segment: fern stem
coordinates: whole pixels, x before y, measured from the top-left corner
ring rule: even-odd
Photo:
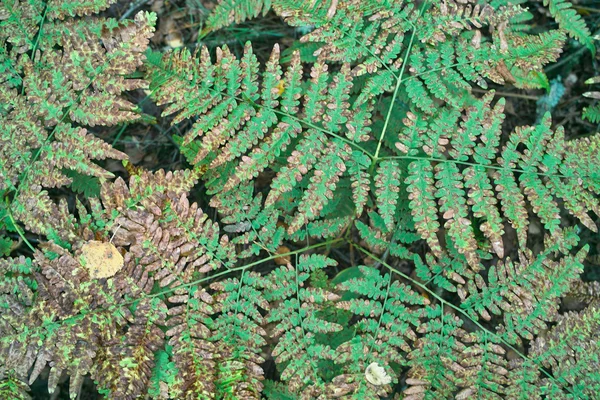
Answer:
[[[33,46],[31,54],[32,54],[32,59],[35,59],[36,55],[37,48],[41,37],[42,37],[43,33],[44,24],[46,20],[46,16],[48,9],[48,3],[46,3],[44,7],[44,9],[41,20],[39,30],[37,34],[36,40]],[[23,94],[25,86],[23,84],[22,93],[20,94]]]
[[[236,310],[235,311],[237,315],[239,312],[240,300],[243,283],[244,275],[246,271],[244,268],[241,273],[241,275],[239,279],[239,283],[236,296],[236,303],[235,301],[236,306]]]
[[[114,139],[113,138],[112,146],[114,147],[116,145],[120,138],[127,126],[128,125],[124,123]]]
[[[373,160],[371,166],[370,170],[371,174],[378,160],[379,155],[384,137],[387,130],[396,99],[402,80],[406,67],[407,63],[406,61],[411,52],[415,36],[416,36],[416,31],[417,30],[413,29],[410,40],[402,66],[399,77],[397,79],[396,85],[394,91],[391,101],[382,130],[380,135],[375,153],[372,159]]]
[[[516,168],[507,168],[498,166],[490,165],[486,165],[475,163],[463,161],[444,159],[437,158],[433,157],[427,157],[411,156],[405,155],[407,156],[393,156],[381,157],[377,161],[391,160],[396,159],[422,160],[426,160],[435,162],[446,163],[451,163],[470,166],[488,168],[498,170],[507,170],[512,172],[525,173],[529,173],[534,174],[539,176],[550,177],[557,177],[567,179],[580,179],[582,176],[569,176],[561,174],[551,174],[547,173],[530,171],[526,171],[522,169]]]
[[[498,91],[494,91],[495,96],[500,96],[518,98],[528,100],[535,101],[539,100],[539,96],[528,95],[516,93],[504,92]],[[481,89],[476,88],[472,88],[473,92],[485,94],[490,92],[489,91]]]
[[[35,248],[33,246],[25,236],[18,225],[13,216],[10,207],[10,205],[8,197],[6,197],[5,200],[7,215],[15,229],[18,234],[30,249],[33,252],[35,252]]]

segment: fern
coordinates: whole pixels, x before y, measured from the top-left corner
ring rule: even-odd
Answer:
[[[108,399],[370,399],[400,397],[407,399],[593,398],[600,387],[597,375],[598,283],[580,280],[600,212],[600,136],[566,139],[563,127],[553,127],[548,113],[534,126],[504,127],[506,101],[487,85],[549,86],[542,68],[558,59],[567,36],[561,29],[527,34],[527,13],[515,2],[427,1],[219,2],[203,33],[273,10],[291,26],[312,28],[293,47],[314,50],[310,57],[293,50],[283,57],[277,44],[264,64],[250,42],[239,53],[226,47],[146,52],[156,16],[140,12],[132,22],[87,16],[105,10],[111,2],[3,1],[0,10],[0,144],[0,229],[7,232],[0,248],[0,396],[31,399],[31,385],[42,379],[54,395],[67,376],[70,398],[83,397],[84,380],[93,380],[99,394]],[[127,156],[94,136],[93,126],[127,123],[139,117],[139,109],[122,95],[147,84],[133,73],[145,62],[142,72],[165,119],[181,131],[173,138],[192,167],[168,172],[128,166],[128,181],[105,170],[94,161]],[[565,3],[551,3],[551,12],[582,43],[589,36]],[[48,189],[64,188],[69,200],[55,201]],[[581,307],[567,312],[569,298]]]
[[[86,197],[98,197],[100,193],[100,183],[98,178],[93,176],[88,176],[84,175],[72,170],[65,171],[66,176],[72,180],[71,185],[72,190],[78,193],[82,194]]]
[[[374,362],[381,366],[391,363],[401,364],[405,362],[402,356],[409,348],[416,338],[415,328],[419,323],[420,310],[416,306],[428,304],[428,300],[414,292],[408,287],[396,281],[392,283],[392,276],[388,274],[381,276],[379,272],[371,268],[359,267],[361,272],[361,278],[350,279],[342,283],[339,288],[345,291],[349,291],[365,297],[365,299],[359,297],[338,303],[338,307],[348,310],[362,318],[356,324],[355,337],[338,348],[337,363],[345,364],[343,379],[348,385],[347,390],[352,390],[354,398],[367,398],[372,397],[381,390],[389,392],[389,388],[380,388],[364,380],[364,372],[368,365]]]
[[[256,17],[260,14],[264,15],[271,9],[271,0],[245,0],[241,1],[233,0],[220,0],[218,4],[211,12],[206,22],[206,29],[209,31],[217,30],[232,24],[235,23],[240,23],[252,18]]]
[[[119,23],[115,20],[97,18],[86,22],[78,17],[97,12],[110,6],[110,1],[93,1],[73,4],[69,2],[18,2],[6,0],[0,6],[0,14],[4,16],[0,21],[0,62],[5,72],[0,79],[0,93],[2,134],[0,138],[2,178],[0,189],[10,194],[12,212],[30,231],[46,234],[49,226],[59,227],[63,222],[46,220],[46,216],[53,207],[46,191],[42,189],[71,185],[73,178],[63,171],[70,170],[77,174],[105,179],[114,176],[91,161],[108,158],[125,159],[125,155],[95,137],[81,126],[112,125],[137,119],[137,106],[120,96],[123,92],[145,86],[143,80],[127,78],[140,65],[156,19],[154,14],[139,13],[134,20]]]
[[[595,104],[590,106],[583,109],[583,118],[588,120],[593,123],[597,123],[600,122],[600,106]],[[582,95],[589,98],[598,99],[600,95],[598,92],[593,91],[591,92],[587,92]],[[585,81],[586,84],[592,84],[600,82],[600,79],[597,77],[593,77]]]
[[[566,382],[573,387],[575,396],[582,398],[594,397],[599,384],[597,373],[588,368],[596,362],[588,358],[596,353],[597,340],[598,310],[596,306],[591,306],[579,313],[570,312],[561,317],[556,326],[550,330],[546,339],[538,338],[532,346],[532,355],[533,359],[552,369],[554,376],[558,378],[559,382]],[[552,383],[545,389],[549,396],[560,392],[560,388]],[[570,368],[565,368],[565,360],[567,356],[572,360]]]
[[[284,74],[278,64],[279,48],[275,47],[266,66],[260,89],[257,84],[259,66],[250,47],[246,46],[244,56],[239,60],[235,59],[227,48],[217,50],[217,61],[213,64],[206,49],[200,51],[200,59],[194,59],[186,49],[166,55],[161,59],[151,57],[150,64],[155,98],[161,104],[170,104],[163,114],[177,113],[174,124],[192,116],[201,117],[183,139],[182,146],[193,146],[193,150],[184,150],[193,164],[208,164],[213,172],[208,176],[220,177],[210,182],[209,191],[223,193],[259,175],[269,167],[278,170],[265,203],[266,207],[275,206],[288,193],[300,203],[297,212],[289,218],[288,234],[292,234],[308,223],[318,218],[338,187],[338,182],[345,180],[346,171],[355,167],[352,152],[354,148],[371,159],[371,164],[378,161],[378,150],[373,154],[365,150],[371,130],[369,119],[373,113],[374,99],[381,92],[374,85],[382,76],[377,74],[366,84],[360,97],[349,96],[355,85],[354,73],[345,65],[338,72],[330,73],[326,63],[318,62],[311,68],[311,80],[303,95],[300,87],[301,69],[298,56],[294,58]],[[408,97],[417,101],[413,103],[427,114],[433,113],[432,106],[436,100],[428,95],[451,101],[450,86],[433,84],[446,79],[424,73],[425,86],[419,80],[409,79],[407,85]],[[554,50],[548,53],[547,47],[556,46],[562,37],[558,33],[532,39],[533,45],[517,46],[507,59],[513,60],[515,68],[527,68],[535,54],[540,53],[540,64],[555,59]],[[358,199],[355,209],[360,210],[366,192],[367,184],[354,185],[354,197]],[[448,106],[459,108],[476,101],[472,96],[462,96]],[[468,92],[468,84],[457,74],[458,83],[451,90],[457,93]],[[422,58],[413,58],[414,69],[419,73]],[[277,165],[278,158],[288,153],[287,165]],[[441,65],[433,63],[428,68],[442,71]],[[443,62],[450,65],[456,61],[452,55]],[[193,98],[179,97],[180,92],[190,93]],[[479,56],[490,56],[489,49]],[[443,43],[443,49],[455,50]]]
[[[576,39],[584,45],[594,54],[596,50],[592,35],[585,22],[573,7],[572,4],[564,0],[544,0],[543,2],[544,6],[549,7],[550,14],[555,18],[561,28],[566,30],[570,36]]]
[[[269,276],[270,281],[265,294],[265,298],[268,302],[280,305],[271,309],[266,317],[267,322],[275,324],[269,336],[280,339],[277,345],[273,350],[273,355],[277,363],[284,366],[281,372],[281,379],[288,382],[288,386],[291,392],[296,393],[304,392],[304,397],[309,391],[314,398],[323,390],[324,383],[322,378],[318,375],[319,370],[318,361],[322,359],[332,359],[335,353],[329,346],[318,343],[316,339],[316,334],[339,331],[341,327],[318,318],[318,311],[323,308],[324,303],[336,300],[337,296],[333,293],[314,287],[305,287],[310,276],[317,270],[335,265],[335,261],[319,255],[313,255],[309,257],[302,257],[295,267],[287,265],[274,270]]]
[[[583,111],[583,118],[593,123],[599,123],[600,121],[600,107],[596,106],[585,107]]]

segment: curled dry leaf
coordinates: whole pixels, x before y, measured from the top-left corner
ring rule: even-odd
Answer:
[[[276,252],[277,255],[281,255],[274,259],[274,262],[278,265],[287,265],[291,263],[291,258],[289,254],[288,254],[291,250],[286,246],[279,246]]]
[[[94,279],[108,278],[113,276],[122,269],[124,262],[123,256],[119,252],[117,248],[110,242],[92,241],[88,241],[82,248],[82,255],[91,278]]]

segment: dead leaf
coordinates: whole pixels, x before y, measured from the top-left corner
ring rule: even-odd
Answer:
[[[124,262],[123,257],[115,246],[109,242],[103,242],[93,240],[95,241],[88,241],[82,248],[82,255],[85,262],[85,265],[91,278],[94,279],[108,278],[113,276],[122,269]]]
[[[290,263],[291,262],[291,258],[289,254],[285,253],[289,253],[291,250],[286,246],[281,246],[277,248],[276,254],[280,255],[281,254],[285,254],[285,255],[280,256],[275,258],[274,261],[276,265],[286,265]]]

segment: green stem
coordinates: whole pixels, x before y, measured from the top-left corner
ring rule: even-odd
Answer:
[[[23,232],[21,230],[14,218],[10,207],[11,205],[7,196],[5,199],[6,208],[8,217],[15,228],[16,231],[21,238],[31,250],[33,252],[35,252],[35,249],[25,236]]]

